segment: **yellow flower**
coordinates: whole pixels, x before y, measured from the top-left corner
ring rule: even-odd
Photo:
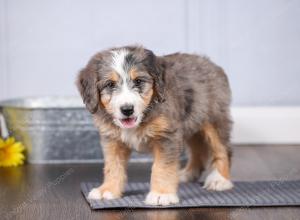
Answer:
[[[4,140],[0,138],[0,167],[5,167],[22,165],[24,162],[25,156],[24,156],[23,152],[25,149],[25,148],[21,142],[15,142],[15,138],[11,137]]]

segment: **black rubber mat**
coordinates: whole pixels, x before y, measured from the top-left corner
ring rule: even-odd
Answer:
[[[197,207],[249,207],[272,206],[300,206],[300,181],[262,181],[260,182],[235,182],[233,189],[226,191],[219,192],[213,191],[208,191],[202,188],[202,183],[198,182],[181,184],[178,193],[180,200],[178,204],[166,206],[151,206],[144,203],[145,198],[149,190],[149,183],[135,182],[137,183],[130,183],[126,186],[124,194],[121,199],[105,200],[91,200],[87,199],[88,192],[93,188],[98,187],[100,183],[81,183],[81,189],[87,201],[92,209],[105,209],[140,208],[174,208]]]

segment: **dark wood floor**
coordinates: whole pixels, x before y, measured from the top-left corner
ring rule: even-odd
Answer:
[[[120,210],[98,211],[91,211],[80,192],[79,183],[83,181],[99,181],[100,179],[102,166],[97,164],[70,164],[66,165],[26,165],[22,167],[14,168],[0,168],[0,219],[110,219],[114,220],[121,219],[186,219],[214,219],[218,220],[227,219],[290,219],[300,219],[300,208],[296,207],[274,208],[203,208],[159,210]],[[234,180],[252,181],[257,180],[285,180],[300,179],[300,146],[238,146],[234,148],[232,175]],[[150,164],[129,164],[129,181],[148,181],[150,176]]]

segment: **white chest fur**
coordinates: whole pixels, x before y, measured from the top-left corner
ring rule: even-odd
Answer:
[[[146,145],[148,141],[148,137],[145,135],[139,132],[138,132],[134,129],[125,129],[121,131],[121,140],[131,148],[137,151],[144,151],[145,145]]]

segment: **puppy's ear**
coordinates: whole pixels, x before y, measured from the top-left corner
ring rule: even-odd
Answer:
[[[98,110],[99,102],[99,95],[97,87],[98,78],[97,73],[95,69],[92,65],[88,65],[87,67],[80,71],[78,78],[76,83],[84,103],[89,111],[93,114]]]
[[[150,50],[145,49],[146,54],[147,66],[149,72],[153,78],[154,82],[154,89],[157,97],[157,101],[160,102],[164,102],[165,98],[164,92],[165,90],[165,82],[164,78],[165,74],[164,75],[165,69],[165,64],[159,58],[155,56],[153,52]]]

